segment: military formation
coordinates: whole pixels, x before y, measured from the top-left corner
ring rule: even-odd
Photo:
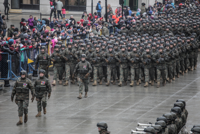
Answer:
[[[185,128],[186,122],[187,122],[188,112],[186,109],[186,103],[184,100],[178,99],[174,104],[174,106],[169,113],[166,113],[164,114],[160,117],[158,117],[155,123],[156,124],[146,124],[138,123],[138,126],[142,127],[140,128],[136,128],[136,132],[135,130],[130,131],[133,133],[142,134],[180,134],[188,134],[188,133]],[[199,134],[198,132],[197,134]]]

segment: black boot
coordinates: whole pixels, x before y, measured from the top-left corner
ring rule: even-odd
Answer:
[[[4,80],[4,87],[10,87],[9,80]]]

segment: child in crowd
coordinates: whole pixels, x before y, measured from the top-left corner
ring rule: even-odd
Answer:
[[[62,14],[63,18],[65,18],[66,10],[63,6],[62,8]]]

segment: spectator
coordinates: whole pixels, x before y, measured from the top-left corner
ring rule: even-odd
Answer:
[[[4,11],[5,15],[7,15],[7,21],[8,19],[9,6],[10,5],[8,1],[9,0],[4,0],[4,4],[3,2],[5,10]]]
[[[124,15],[126,18],[129,14],[129,12],[126,5],[124,8]]]
[[[57,2],[56,4],[55,0],[50,0],[50,6],[51,10],[50,17],[50,22],[51,20],[52,15],[54,12],[54,16],[56,19],[56,8]]]
[[[110,4],[108,4],[107,9],[108,15],[113,14],[113,12],[112,8]]]
[[[129,15],[130,17],[132,14],[132,10],[131,12],[130,7],[128,7]]]
[[[58,18],[58,20],[60,15],[62,19],[61,9],[62,11],[63,3],[59,0],[58,1],[56,4],[57,4],[56,8],[57,10]]]
[[[4,14],[2,17],[3,22],[2,27],[3,33],[3,37],[7,36],[6,35],[7,24],[6,23],[6,16]]]
[[[28,24],[30,29],[33,29],[34,24],[34,20],[32,15],[30,15],[28,20]]]
[[[2,26],[3,22],[1,14],[1,9],[0,12],[0,29],[2,29]]]
[[[146,12],[146,8],[145,5],[147,4],[143,3],[142,4],[140,15],[142,16],[144,12],[145,13]]]
[[[65,20],[66,10],[63,5],[62,10],[62,16]]]
[[[101,2],[100,0],[97,4],[97,8],[96,8],[99,19],[101,16],[101,11],[103,7],[101,7]]]
[[[13,25],[11,25],[9,29],[8,27],[8,32],[7,37],[12,37],[14,34],[15,26]]]
[[[34,26],[37,26],[37,21],[38,21],[37,17],[34,17],[34,21],[33,22]]]
[[[69,21],[70,19],[70,25],[75,25],[76,24],[76,20],[74,19],[73,15],[71,15]]]

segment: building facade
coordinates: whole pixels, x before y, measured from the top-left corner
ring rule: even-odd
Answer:
[[[9,1],[11,5],[10,9],[12,10],[13,9],[17,10],[17,9],[21,10],[22,14],[24,12],[36,12],[44,14],[49,14],[50,12],[50,4],[49,0],[9,0]],[[93,12],[96,12],[96,8],[97,2],[100,0],[60,0],[64,3],[63,4],[67,11],[80,12],[84,11],[85,10],[89,13],[91,12],[92,8],[90,7],[93,7]],[[124,5],[130,7],[131,9],[131,10],[135,11],[139,8],[141,7],[141,3],[146,3],[146,7],[149,5],[153,5],[155,2],[155,0],[124,0]],[[120,6],[119,4],[119,0],[107,0],[107,4],[110,4],[113,10],[114,12],[116,8]],[[105,11],[105,0],[101,0],[101,4],[103,8],[102,12],[104,15]],[[3,9],[4,9],[3,5],[3,1],[5,0],[0,0],[0,8]],[[166,1],[164,0],[158,0],[156,1],[161,2]],[[93,2],[93,6],[92,6],[92,2]]]

